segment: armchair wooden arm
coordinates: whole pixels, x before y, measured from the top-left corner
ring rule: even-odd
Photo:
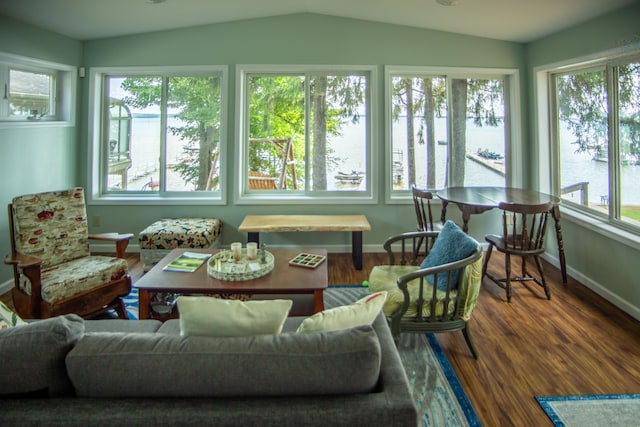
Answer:
[[[40,258],[29,255],[25,255],[17,253],[13,253],[5,256],[4,263],[8,265],[14,265],[20,268],[25,268],[37,265],[39,266],[44,262]]]
[[[21,301],[14,298],[14,306],[21,315],[30,318],[40,318],[41,294],[42,283],[41,280],[41,267],[43,260],[37,257],[15,253],[6,256],[4,260],[5,264],[12,265],[14,272],[14,292],[20,292],[24,295]],[[21,285],[18,282],[20,275],[19,270],[29,279],[31,286],[31,293],[27,294],[19,290]]]
[[[124,234],[112,233],[100,233],[98,234],[89,234],[88,238],[92,240],[111,241],[115,242],[116,246],[116,257],[124,259],[125,257],[125,252],[131,238],[133,238],[133,234],[129,233]]]

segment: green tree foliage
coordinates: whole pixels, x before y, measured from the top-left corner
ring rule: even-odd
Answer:
[[[566,124],[575,138],[576,152],[588,152],[594,157],[607,157],[608,142],[609,138],[608,119],[610,109],[607,88],[607,72],[617,75],[618,89],[613,91],[617,94],[617,112],[620,123],[619,133],[621,154],[624,160],[636,164],[640,163],[640,64],[635,63],[591,70],[585,72],[559,75],[556,79],[558,98],[558,107],[560,120]]]
[[[306,126],[307,118],[310,127],[309,131],[312,190],[327,190],[327,165],[332,161],[332,154],[327,145],[328,135],[340,135],[342,127],[349,121],[357,122],[359,118],[359,108],[366,100],[366,79],[361,76],[339,76],[324,74],[309,75],[255,76],[249,79],[250,112],[250,138],[261,140],[265,138],[291,138],[294,149],[296,176],[301,177],[298,183],[292,182],[292,174],[286,174],[286,188],[294,188],[303,185],[305,180]],[[284,166],[282,147],[272,143],[259,141],[250,144],[249,157],[249,169],[270,176],[279,176]],[[305,91],[308,85],[310,106],[305,105]],[[309,117],[304,116],[308,108]]]
[[[219,168],[219,154],[221,118],[221,95],[220,79],[215,77],[171,77],[166,80],[167,88],[166,108],[169,114],[174,114],[180,121],[180,126],[168,127],[168,132],[179,137],[184,142],[183,151],[184,156],[178,162],[175,167],[184,181],[193,185],[195,190],[210,190],[218,188],[220,183]],[[158,77],[138,77],[125,79],[121,86],[128,94],[124,99],[125,103],[137,108],[146,108],[153,105],[162,105],[163,87],[163,79]]]
[[[407,132],[406,148],[408,153],[407,176],[409,185],[415,183],[415,135],[419,144],[426,144],[427,183],[417,183],[420,187],[426,184],[426,188],[435,188],[437,184],[435,180],[435,144],[434,119],[447,116],[447,101],[446,78],[442,77],[418,78],[405,77],[393,79],[393,117],[397,122],[403,114],[405,116]],[[450,123],[454,144],[450,144],[449,160],[454,176],[447,178],[444,184],[449,186],[464,185],[466,146],[466,121],[468,117],[472,118],[476,126],[498,126],[503,119],[504,111],[503,84],[502,80],[455,79],[451,79],[451,106]],[[417,133],[414,128],[414,119],[420,116],[422,123]]]

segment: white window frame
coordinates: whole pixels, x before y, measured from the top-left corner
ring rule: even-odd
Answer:
[[[226,204],[227,184],[225,180],[226,176],[227,150],[228,66],[161,66],[159,67],[98,67],[90,69],[89,97],[88,139],[91,143],[88,152],[88,188],[87,203],[97,205],[120,205],[129,204],[133,201],[143,203],[147,205],[182,205],[186,200],[191,205],[221,205]],[[221,182],[219,191],[175,192],[134,192],[108,193],[103,190],[103,169],[101,156],[102,132],[103,86],[104,77],[116,75],[127,76],[173,76],[196,75],[206,76],[212,73],[221,75],[221,95],[222,99],[221,114],[220,147],[220,172]]]
[[[239,64],[236,68],[236,121],[237,137],[235,150],[236,166],[234,193],[234,203],[239,205],[248,204],[321,204],[376,204],[378,197],[378,186],[376,181],[378,176],[377,158],[378,134],[374,124],[379,116],[379,107],[377,99],[378,85],[377,66],[337,65],[273,65]],[[332,191],[319,193],[299,191],[255,192],[248,191],[248,181],[244,171],[248,170],[248,113],[249,107],[248,76],[258,74],[284,75],[289,74],[311,74],[320,72],[338,73],[345,72],[362,72],[369,73],[369,114],[366,125],[368,136],[368,145],[366,149],[367,176],[366,181],[366,187],[365,191],[351,192]]]
[[[533,71],[535,100],[534,139],[538,141],[537,164],[537,183],[541,191],[560,196],[560,164],[558,140],[553,123],[555,106],[555,95],[552,91],[553,85],[550,80],[553,74],[563,71],[591,67],[622,56],[636,55],[640,54],[640,44],[633,45],[570,59],[560,62],[535,67]],[[609,216],[598,215],[571,203],[564,203],[562,207],[563,218],[567,219],[606,237],[640,250],[640,232],[637,228],[618,220],[612,220],[610,211]]]
[[[448,88],[452,79],[504,79],[504,99],[507,116],[505,120],[506,133],[505,138],[505,165],[506,169],[505,186],[520,187],[524,184],[524,177],[514,171],[523,171],[523,158],[520,98],[520,81],[518,69],[485,68],[441,67],[404,66],[385,66],[385,156],[388,160],[393,158],[392,147],[393,120],[392,101],[392,77],[398,75],[433,77],[446,77]],[[393,190],[392,185],[393,180],[391,162],[387,160],[385,164],[385,204],[404,204],[412,200],[411,190]]]
[[[46,61],[0,52],[0,128],[21,127],[62,126],[75,126],[77,74],[77,68],[73,66]],[[23,116],[9,117],[8,112],[9,103],[8,99],[9,69],[36,73],[40,73],[53,76],[55,80],[54,90],[52,94],[53,100],[51,100],[55,105],[55,115],[47,114],[34,120]]]

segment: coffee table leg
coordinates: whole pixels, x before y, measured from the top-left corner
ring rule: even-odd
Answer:
[[[259,232],[248,232],[247,242],[254,242],[259,244]]]
[[[316,313],[320,312],[324,310],[323,293],[324,290],[315,290],[314,293],[314,313]]]
[[[138,292],[139,300],[138,305],[139,315],[139,319],[150,319],[150,292],[143,289],[139,289],[139,294]]]
[[[352,231],[352,257],[354,265],[357,270],[362,270],[363,260],[363,242],[362,231]]]

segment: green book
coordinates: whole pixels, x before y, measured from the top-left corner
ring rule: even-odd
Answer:
[[[211,254],[203,253],[185,252],[164,267],[163,270],[167,271],[188,272],[193,272],[197,270],[205,261],[211,257]]]

